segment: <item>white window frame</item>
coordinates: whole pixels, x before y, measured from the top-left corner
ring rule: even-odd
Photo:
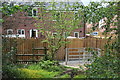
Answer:
[[[99,28],[101,28],[104,24],[104,19],[101,19],[99,22]]]
[[[17,29],[17,34],[20,35],[25,35],[25,29]],[[18,34],[18,31],[21,30],[21,34]],[[22,31],[24,31],[24,34],[22,34]]]
[[[30,29],[30,37],[32,37],[32,30],[35,31],[36,31],[36,37],[38,37],[38,30],[36,29]]]
[[[9,36],[8,32],[11,31],[13,35],[13,29],[7,29],[7,33]]]
[[[78,37],[75,38],[79,38],[79,32],[74,32],[74,38],[76,33],[78,34]]]
[[[39,8],[35,7],[32,9],[32,17],[37,17],[38,15],[38,9]],[[34,8],[36,11],[36,16],[33,15],[34,13],[33,12]]]

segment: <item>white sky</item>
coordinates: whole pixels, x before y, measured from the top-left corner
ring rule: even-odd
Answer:
[[[85,6],[89,4],[89,2],[93,1],[97,2],[95,1],[104,1],[102,0],[1,0],[4,1],[19,1],[17,2],[21,1],[25,2],[23,1],[28,2],[37,1],[48,2],[53,1],[57,1],[60,2],[58,1],[67,2],[65,1],[75,2],[82,1]],[[106,1],[120,1],[118,0],[103,0]]]
[[[89,4],[89,2],[93,1],[96,2],[104,1],[102,0],[81,0],[85,6]],[[104,0],[105,1],[112,1],[110,0]]]

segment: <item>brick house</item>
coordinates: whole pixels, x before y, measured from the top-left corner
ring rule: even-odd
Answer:
[[[92,29],[93,25],[92,23],[88,24],[90,23],[86,23],[86,36],[91,36],[100,38],[104,38],[107,37],[108,38],[112,36],[113,37],[117,36],[116,35],[115,32],[117,31],[113,30],[109,32],[105,35],[103,33],[106,29],[103,27],[106,25],[104,20],[107,18],[104,18],[102,19],[97,23],[99,24],[96,30],[93,31]],[[117,26],[114,26],[112,22],[110,25],[111,30],[113,28],[117,28]],[[115,21],[117,20],[115,20],[117,16],[117,15],[113,18],[113,21],[117,22]]]
[[[40,23],[42,25],[43,23],[38,20],[37,20],[33,17],[37,17],[39,12],[40,14],[41,12],[41,11],[40,7],[34,7],[34,9],[33,7],[30,15],[29,13],[22,11],[18,11],[18,12],[13,14],[9,16],[4,16],[3,19],[4,19],[3,26],[2,34],[6,36],[7,37],[15,37],[30,38],[44,38],[44,37],[39,31],[37,27],[35,27],[35,23]],[[70,36],[79,38],[81,37],[85,37],[85,29],[86,31],[85,26],[83,22],[79,24],[83,27],[81,27],[73,31],[72,32]],[[50,26],[50,24],[55,22],[55,20],[53,20],[45,22],[48,23],[44,26]],[[75,12],[71,11],[71,14],[74,15],[75,15]],[[49,12],[47,15],[46,13],[46,16],[50,16]],[[64,13],[66,13],[65,11]],[[47,18],[46,19],[47,21]]]

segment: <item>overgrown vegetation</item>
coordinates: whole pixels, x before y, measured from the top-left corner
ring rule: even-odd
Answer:
[[[86,76],[89,78],[116,78],[120,77],[119,72],[120,74],[120,70],[119,67],[120,63],[119,60],[120,62],[119,54],[120,56],[119,52],[120,53],[118,49],[120,44],[119,45],[119,40],[118,36],[109,35],[108,43],[104,45],[106,46],[105,47],[104,50],[102,54],[104,55],[100,57],[96,57],[95,55],[95,59],[94,61],[91,65],[87,65],[88,70],[86,70]],[[106,18],[104,21],[105,24],[102,27],[106,30],[102,33],[107,37],[110,32],[114,32],[114,34],[119,35],[119,29],[118,29],[120,26],[118,24],[119,20],[118,15],[119,15],[117,11],[118,11],[118,4],[120,3],[114,2],[105,2],[99,3],[91,2],[91,4],[85,8],[88,13],[92,15],[88,16],[88,20],[90,19],[91,22],[96,23],[101,19]],[[97,26],[99,25],[94,24],[96,25],[93,24],[93,30],[97,29]],[[111,39],[113,39],[116,41],[111,44]],[[116,26],[118,27],[111,28],[111,26]],[[103,8],[103,4],[105,7],[105,4],[107,4],[105,8],[104,6]],[[116,16],[117,14],[117,18]]]
[[[4,59],[8,61],[9,62],[4,61],[3,68],[3,75],[4,77],[13,78],[52,78],[59,74],[61,72],[65,70],[65,68],[59,65],[58,62],[54,61],[46,60],[48,61],[42,61],[37,64],[28,65],[26,66],[24,65],[20,67],[18,64],[18,66],[13,64],[14,63],[9,63],[14,60],[13,59],[12,55],[16,54],[15,53],[15,49],[14,47],[12,48],[11,46],[11,49],[9,53],[5,54],[3,54]],[[109,44],[110,39],[111,41],[111,36],[108,41],[108,43],[105,47],[104,55],[100,57],[96,57],[94,61],[91,65],[87,65],[88,70],[86,70],[86,74],[76,76],[75,78],[85,78],[83,77],[92,78],[118,78],[120,73],[119,64],[120,66],[120,61],[119,57],[120,53],[120,41],[119,37],[114,39],[116,39],[116,40],[113,44]],[[119,16],[118,11],[117,13],[118,8],[117,3],[113,2],[109,2],[107,7],[103,7],[102,4],[103,3],[96,3],[92,2],[90,5],[86,6],[80,6],[80,5],[73,7],[80,7],[80,9],[84,12],[82,17],[84,17],[86,23],[87,22],[93,22],[93,30],[95,30],[97,25],[96,24],[99,20],[106,17],[107,19],[105,20],[106,24],[102,27],[105,28],[105,34],[114,30],[116,31],[115,34],[119,36],[119,28],[118,21],[119,23],[119,18],[117,17],[115,23],[113,20],[114,16],[117,16],[115,15]],[[69,22],[70,21],[63,21],[66,16],[62,14],[60,15],[62,16],[57,16],[57,23],[57,25],[53,26],[52,30],[53,29],[57,30],[57,34],[50,36],[52,35],[48,30],[46,33],[46,27],[45,29],[43,25],[43,30],[41,30],[42,33],[46,35],[46,42],[50,43],[49,44],[49,48],[51,48],[52,60],[54,57],[54,55],[59,48],[60,48],[62,44],[66,44],[67,43],[63,41],[63,36],[62,36],[64,31],[66,32],[70,30],[70,31],[74,29],[75,28],[69,27],[67,31],[67,28],[68,24],[71,25],[68,23],[74,23],[74,20]],[[110,26],[112,22],[113,24],[113,25],[118,27],[118,28],[115,28],[111,29]],[[71,77],[67,74],[61,76],[62,78],[69,77]],[[19,9],[18,6],[16,6],[14,7],[18,10]],[[4,11],[7,15],[8,13],[9,12]],[[59,23],[61,19],[63,23]],[[71,24],[73,27],[73,25],[76,26],[76,24]],[[3,9],[7,10],[6,7],[2,9],[5,10]],[[54,12],[52,13],[56,14],[58,13]],[[56,18],[54,15],[53,17],[54,18]],[[12,12],[10,11],[10,13],[14,13]],[[12,10],[12,9],[13,8],[9,9]],[[60,18],[58,18],[58,17],[62,17]],[[42,21],[44,21],[43,18]],[[63,33],[58,33],[61,32]],[[13,10],[14,12],[14,9]]]

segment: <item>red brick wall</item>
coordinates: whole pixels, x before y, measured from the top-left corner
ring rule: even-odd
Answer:
[[[10,16],[6,17],[8,16],[3,17],[4,21],[3,26],[3,34],[6,34],[7,31],[5,30],[9,29],[13,29],[13,34],[16,34],[17,33],[17,29],[25,29],[25,33],[27,39],[28,38],[30,37],[30,31],[29,33],[30,29],[37,29],[37,26],[36,28],[34,24],[37,23],[41,23],[42,25],[42,22],[36,20],[32,17],[25,16],[28,14],[25,12],[18,11],[18,12],[12,15],[13,16]],[[80,36],[81,37],[85,36],[84,35],[84,30],[83,26],[81,28],[77,29],[71,33],[71,36],[74,36],[74,32],[80,32]],[[46,21],[46,22],[45,26],[50,26],[51,23],[53,23],[53,21]],[[46,17],[45,15],[46,20],[51,16],[49,13],[46,13]],[[40,32],[38,35],[39,38],[43,38],[44,37],[40,35]],[[39,8],[39,14],[41,12]],[[82,25],[84,24],[80,24]],[[79,31],[83,31],[81,32]]]

